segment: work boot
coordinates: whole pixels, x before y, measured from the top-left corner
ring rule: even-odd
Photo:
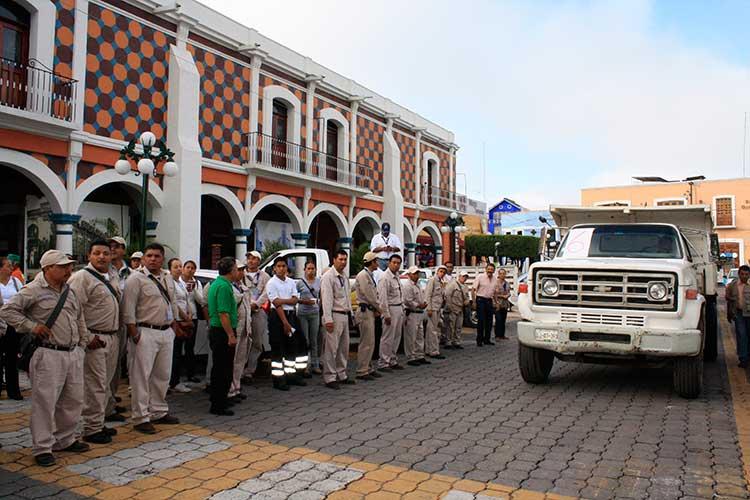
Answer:
[[[83,437],[83,440],[88,443],[99,444],[106,444],[111,443],[112,439],[110,435],[106,434],[104,431],[100,431]]]
[[[90,450],[90,446],[87,444],[77,440],[72,443],[72,444],[65,448],[59,451],[67,452],[78,453],[86,452]]]
[[[34,457],[36,464],[42,467],[49,467],[54,466],[56,462],[55,458],[52,453],[43,453]]]

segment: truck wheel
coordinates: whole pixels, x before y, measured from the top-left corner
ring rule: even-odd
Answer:
[[[703,380],[703,356],[701,354],[697,356],[679,358],[675,360],[673,368],[673,388],[682,398],[693,399],[699,396],[702,390]]]
[[[704,361],[709,362],[713,362],[717,360],[718,342],[718,333],[717,296],[706,296],[707,299],[705,311],[705,333],[704,356]]]
[[[547,381],[554,361],[554,356],[552,352],[543,349],[535,348],[519,344],[518,359],[519,367],[522,378],[528,383],[536,384],[540,384]]]

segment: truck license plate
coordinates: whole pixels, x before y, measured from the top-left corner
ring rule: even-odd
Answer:
[[[535,337],[537,341],[552,342],[557,342],[559,337],[559,331],[552,329],[535,329]]]

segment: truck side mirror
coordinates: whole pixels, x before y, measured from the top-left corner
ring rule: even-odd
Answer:
[[[548,230],[547,226],[543,226],[540,233],[539,239],[538,254],[541,256],[546,255],[547,248]]]
[[[714,261],[718,261],[720,258],[720,250],[719,237],[717,233],[712,233],[710,236],[710,247],[711,255]]]

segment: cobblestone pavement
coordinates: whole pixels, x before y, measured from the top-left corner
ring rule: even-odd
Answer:
[[[235,408],[236,416],[222,419],[209,415],[207,397],[202,391],[171,397],[172,410],[184,422],[177,426],[162,426],[158,435],[146,436],[133,432],[130,425],[121,426],[112,444],[78,455],[60,454],[57,467],[45,470],[33,465],[29,447],[27,406],[4,411],[11,402],[0,400],[0,498],[17,497],[182,498],[258,499],[369,498],[443,498],[453,500],[503,498],[748,498],[746,455],[750,449],[750,382],[731,356],[706,366],[704,396],[689,402],[672,394],[670,370],[555,363],[550,383],[538,387],[523,383],[516,367],[517,346],[514,339],[483,348],[476,347],[467,331],[464,351],[448,351],[449,359],[391,374],[375,382],[362,382],[335,392],[325,388],[317,377],[308,386],[281,393],[263,382],[245,389],[249,400]],[[725,334],[724,347],[733,352],[732,338]]]

